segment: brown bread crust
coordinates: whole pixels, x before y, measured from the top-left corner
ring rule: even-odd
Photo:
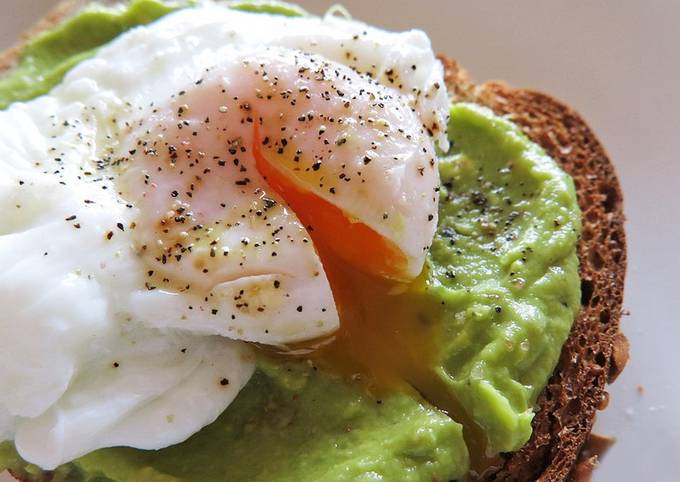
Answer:
[[[627,261],[622,192],[612,163],[595,135],[578,113],[550,96],[535,91],[513,88],[501,82],[489,82],[476,87],[456,62],[444,56],[439,56],[445,67],[447,86],[459,99],[472,101],[485,105],[519,125],[529,138],[541,145],[574,179],[583,216],[583,231],[578,247],[582,285],[582,307],[562,352],[559,363],[546,388],[539,397],[531,440],[519,451],[505,455],[503,465],[485,477],[486,481],[560,481],[585,477],[595,465],[597,455],[589,454],[581,461],[580,454],[590,435],[597,411],[606,407],[608,399],[605,386],[617,377],[628,359],[628,341],[618,329],[622,312],[623,292]]]
[[[14,67],[18,61],[22,50],[26,42],[35,35],[52,28],[77,11],[87,4],[87,0],[63,0],[46,15],[25,32],[24,31],[16,44],[0,53],[0,75],[4,72]]]
[[[597,411],[606,408],[608,397],[605,387],[614,380],[623,369],[628,358],[628,342],[618,328],[622,314],[623,291],[627,260],[622,191],[612,163],[595,135],[578,113],[550,96],[536,91],[513,88],[501,82],[490,82],[476,86],[454,60],[441,54],[440,59],[444,64],[448,89],[459,99],[480,103],[509,118],[523,129],[527,136],[542,146],[574,179],[583,216],[583,232],[578,248],[582,286],[582,307],[565,345],[558,365],[547,386],[538,399],[531,440],[519,451],[502,456],[503,464],[484,476],[484,481],[545,482],[587,480],[597,463],[598,451],[583,450],[589,440]],[[17,61],[24,42],[32,36],[54,26],[86,4],[86,0],[65,0],[22,36],[18,44],[0,54],[0,73],[13,67]]]

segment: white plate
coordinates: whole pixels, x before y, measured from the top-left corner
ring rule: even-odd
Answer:
[[[623,318],[623,328],[632,343],[632,357],[627,369],[612,388],[610,407],[600,417],[596,431],[616,436],[619,441],[608,454],[594,477],[595,482],[646,480],[668,482],[680,480],[675,458],[680,452],[680,386],[678,382],[680,331],[680,194],[680,76],[680,2],[671,0],[602,2],[541,1],[497,2],[408,1],[370,2],[363,0],[343,1],[355,17],[390,29],[421,28],[429,33],[436,49],[459,59],[477,81],[497,77],[518,86],[537,88],[555,95],[580,111],[599,135],[615,163],[624,187],[629,249],[629,270],[626,287],[625,307],[632,314]],[[0,49],[6,46],[53,4],[55,0],[2,0],[3,13],[0,17]],[[298,2],[317,14],[332,2],[303,0]]]

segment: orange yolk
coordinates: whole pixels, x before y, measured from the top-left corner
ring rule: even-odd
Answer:
[[[363,223],[351,221],[342,210],[319,196],[300,187],[288,177],[284,175],[263,156],[259,139],[259,126],[255,123],[254,132],[253,153],[257,169],[271,187],[281,195],[308,229],[315,242],[332,248],[338,257],[358,269],[384,277],[395,279],[402,278],[407,266],[407,260],[401,251],[391,242]]]

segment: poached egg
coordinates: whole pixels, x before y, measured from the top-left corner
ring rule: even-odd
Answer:
[[[254,354],[247,341],[278,346],[333,334],[341,321],[316,243],[322,244],[353,268],[393,280],[408,281],[419,275],[436,227],[438,178],[435,142],[445,149],[448,104],[441,69],[423,32],[391,33],[333,16],[291,18],[233,11],[225,7],[206,5],[173,13],[153,24],[127,32],[73,69],[49,95],[0,111],[0,208],[6,217],[0,228],[1,301],[6,308],[0,320],[0,438],[13,439],[22,457],[48,470],[98,448],[121,445],[155,450],[182,441],[216,419],[247,382],[254,369]]]

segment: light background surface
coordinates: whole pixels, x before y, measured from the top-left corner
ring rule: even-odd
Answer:
[[[658,482],[680,481],[677,459],[680,453],[680,292],[680,148],[680,0],[624,1],[550,1],[530,0],[482,2],[468,1],[393,1],[343,0],[354,17],[390,29],[420,28],[428,32],[436,49],[457,58],[476,80],[504,79],[516,86],[536,88],[555,95],[580,111],[600,137],[614,161],[623,184],[629,248],[629,266],[624,307],[631,313],[623,318],[623,329],[632,343],[631,362],[611,390],[611,405],[599,418],[597,431],[618,437],[618,442],[609,452],[594,477],[595,482],[654,480]],[[0,0],[0,49],[10,45],[24,29],[55,4],[55,0]],[[322,13],[333,2],[304,0],[298,2],[314,13]]]

